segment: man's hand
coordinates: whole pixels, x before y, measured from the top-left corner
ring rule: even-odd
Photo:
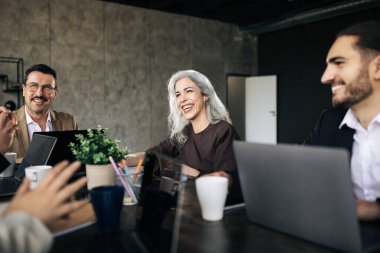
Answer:
[[[80,167],[80,162],[75,162],[69,165],[67,160],[56,165],[34,190],[29,190],[29,182],[27,178],[25,178],[16,194],[4,212],[4,216],[17,211],[25,212],[37,217],[47,225],[64,216],[69,214],[85,205],[88,201],[87,200],[73,201],[68,201],[78,190],[86,184],[86,178],[82,178],[70,184],[66,184],[75,171]]]
[[[0,106],[0,140],[1,138],[0,147],[0,153],[5,153],[11,145],[13,140],[14,135],[16,131],[17,125],[17,121],[14,113],[2,106]]]
[[[361,220],[367,220],[367,221],[371,220],[375,220],[380,218],[380,204],[376,202],[372,202],[361,200],[356,200],[357,212],[358,218]]]

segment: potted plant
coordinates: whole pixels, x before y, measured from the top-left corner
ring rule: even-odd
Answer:
[[[113,140],[108,137],[108,129],[98,126],[96,130],[87,129],[87,136],[80,134],[76,135],[79,144],[70,143],[70,148],[74,156],[83,163],[86,164],[87,184],[89,190],[100,185],[110,185],[115,184],[115,174],[109,159],[110,155],[116,162],[122,160],[128,153],[127,147],[123,148],[119,147],[120,140],[115,139]]]

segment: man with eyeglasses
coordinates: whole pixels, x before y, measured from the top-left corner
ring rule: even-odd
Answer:
[[[78,126],[73,116],[69,114],[52,110],[52,106],[58,92],[56,80],[57,78],[55,70],[44,64],[38,64],[32,66],[25,71],[25,82],[23,85],[23,94],[25,101],[25,105],[20,108],[16,111],[16,115],[19,127],[17,131],[12,145],[9,151],[12,152],[16,152],[18,158],[22,158],[28,148],[34,132],[49,131],[78,130]]]

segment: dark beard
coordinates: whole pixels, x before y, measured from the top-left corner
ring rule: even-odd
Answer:
[[[354,81],[347,85],[346,83],[346,87],[348,94],[346,98],[345,98],[341,101],[334,102],[334,98],[332,101],[334,107],[342,108],[349,108],[354,105],[362,101],[370,96],[373,92],[373,88],[370,84],[369,76],[367,71],[366,70],[365,66],[363,66],[360,71],[360,73]]]

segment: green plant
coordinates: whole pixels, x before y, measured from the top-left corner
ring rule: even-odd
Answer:
[[[106,164],[110,163],[108,157],[111,156],[117,162],[124,158],[128,153],[128,147],[123,148],[119,147],[120,140],[113,140],[108,137],[108,129],[98,126],[96,130],[87,129],[87,136],[83,136],[82,134],[77,134],[76,138],[79,142],[78,144],[70,143],[69,146],[74,156],[79,160],[85,164]]]

